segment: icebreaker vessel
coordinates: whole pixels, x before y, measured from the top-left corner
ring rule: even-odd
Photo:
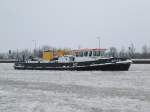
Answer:
[[[16,69],[27,70],[62,70],[79,71],[90,71],[94,70],[96,71],[100,70],[105,71],[125,71],[129,70],[129,68],[132,62],[130,59],[126,58],[122,58],[106,57],[105,58],[104,53],[106,49],[82,49],[78,50],[73,50],[73,51],[72,55],[66,55],[58,57],[53,58],[52,60],[47,62],[43,61],[35,60],[37,61],[31,61],[27,60],[23,62],[17,62],[14,64],[14,68]]]

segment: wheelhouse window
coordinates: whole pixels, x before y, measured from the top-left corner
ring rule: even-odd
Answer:
[[[92,51],[89,51],[89,57],[93,56],[92,55]]]
[[[105,51],[102,51],[101,54],[101,56],[104,56],[105,55]]]
[[[93,51],[93,56],[96,56],[96,51]]]
[[[80,54],[80,57],[83,57],[83,52],[78,53]]]
[[[96,56],[100,56],[100,51],[96,51]]]
[[[85,57],[88,56],[88,51],[85,51],[84,54]]]

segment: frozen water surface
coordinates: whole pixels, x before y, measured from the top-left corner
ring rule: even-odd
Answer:
[[[150,112],[150,65],[132,65],[129,71],[115,72],[93,71],[89,72],[67,71],[46,71],[24,70],[26,71],[18,70],[13,70],[13,64],[0,64],[0,112]]]

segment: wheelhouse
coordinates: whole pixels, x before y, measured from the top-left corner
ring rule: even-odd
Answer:
[[[103,57],[105,53],[105,51],[108,49],[82,49],[78,50],[73,50],[73,54],[77,57]]]

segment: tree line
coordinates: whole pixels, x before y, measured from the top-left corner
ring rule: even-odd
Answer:
[[[111,47],[106,51],[105,55],[111,57],[129,58],[140,59],[146,59],[150,58],[150,47],[146,45],[146,44],[142,46],[141,51],[142,52],[137,52],[135,47],[133,43],[131,43],[127,48],[123,47],[119,50],[115,47]],[[14,51],[10,50],[6,53],[0,53],[0,59],[19,59],[21,60],[22,58],[27,59],[30,57],[35,57],[42,58],[42,55],[43,51],[51,50],[52,51],[57,51],[62,50],[67,53],[68,52],[72,50],[69,48],[64,48],[64,49],[52,47],[47,45],[46,45],[42,47],[41,48],[32,50],[32,51],[27,49],[21,50],[16,50]]]
[[[70,48],[66,48],[60,49],[62,48],[57,48],[46,45],[44,46],[40,47],[42,48],[38,48],[31,50],[27,49],[19,50],[10,50],[6,53],[0,53],[0,59],[12,59],[21,60],[25,60],[31,58],[42,58],[43,54],[43,51],[49,51],[49,50],[53,52],[54,50],[54,52],[57,51],[64,51],[66,55],[70,50],[71,52],[71,49]]]
[[[108,55],[114,57],[122,57],[136,59],[149,59],[150,57],[150,46],[149,48],[146,44],[142,46],[141,51],[142,52],[137,52],[135,47],[133,43],[132,43],[127,47],[129,48],[125,48],[123,46],[120,51],[115,47],[110,47],[109,52],[108,50]]]

